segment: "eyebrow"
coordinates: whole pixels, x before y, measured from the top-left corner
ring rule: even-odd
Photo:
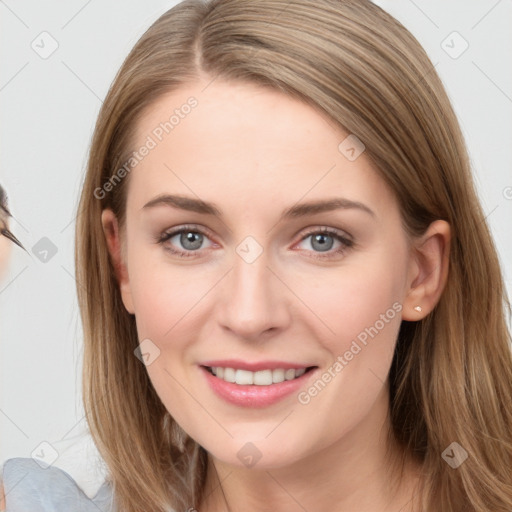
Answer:
[[[309,215],[342,209],[358,209],[376,218],[376,213],[363,203],[343,198],[331,198],[323,200],[313,201],[297,204],[284,210],[281,215],[281,219],[289,219],[303,217]],[[214,203],[206,202],[202,200],[185,196],[164,194],[156,197],[144,205],[143,209],[153,208],[159,206],[167,206],[175,208],[218,217],[222,219],[222,212]]]

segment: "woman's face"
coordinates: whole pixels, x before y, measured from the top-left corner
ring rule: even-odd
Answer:
[[[136,316],[138,334],[150,378],[162,402],[184,430],[216,458],[237,466],[281,467],[335,445],[351,445],[357,435],[373,436],[382,425],[388,408],[387,379],[410,279],[410,247],[402,226],[397,202],[385,183],[373,169],[360,143],[310,106],[261,86],[214,81],[205,90],[206,82],[189,85],[158,100],[138,124],[136,138],[137,161],[128,178],[125,242],[126,272],[120,280],[124,307]],[[337,201],[336,207],[311,206]],[[215,377],[207,367],[222,367]]]

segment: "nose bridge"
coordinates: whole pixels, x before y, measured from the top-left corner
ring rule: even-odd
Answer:
[[[285,304],[282,287],[272,272],[268,267],[272,266],[270,257],[271,252],[260,243],[252,236],[247,236],[236,246],[233,258],[233,266],[231,271],[228,275],[228,284],[225,288],[224,307],[222,319],[224,326],[228,328],[242,337],[250,338],[259,336],[269,329],[282,326],[285,316],[284,312]]]

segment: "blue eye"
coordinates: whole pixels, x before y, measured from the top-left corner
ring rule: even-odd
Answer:
[[[314,248],[312,257],[319,259],[327,259],[343,253],[355,244],[350,238],[349,238],[341,234],[336,230],[328,228],[317,228],[312,230],[302,238],[301,242],[311,238],[310,246]],[[332,252],[331,250],[334,244],[333,240],[338,242],[340,246]]]
[[[175,230],[162,233],[157,239],[158,243],[164,245],[166,250],[179,257],[188,258],[197,256],[200,254],[204,241],[209,239],[207,233],[195,226],[183,226]],[[312,257],[319,259],[327,259],[341,254],[354,245],[354,242],[349,238],[341,234],[336,230],[328,228],[318,228],[311,230],[302,237],[301,243],[311,237]],[[335,241],[340,244],[338,248],[332,251]],[[176,249],[176,245],[182,246],[183,250]],[[177,240],[173,243],[166,243],[172,241],[173,237]]]
[[[207,236],[207,235],[195,227],[187,226],[183,226],[177,230],[164,233],[162,235],[158,240],[159,244],[164,244],[168,241],[172,240],[172,238],[179,236],[178,241],[185,250],[177,250],[172,246],[175,244],[170,244],[166,245],[166,249],[172,253],[180,257],[194,257],[202,245]]]

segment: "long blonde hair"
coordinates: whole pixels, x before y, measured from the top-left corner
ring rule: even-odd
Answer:
[[[207,468],[207,452],[190,438],[180,438],[180,431],[152,387],[145,367],[133,354],[139,343],[134,317],[125,310],[101,225],[101,210],[111,207],[123,227],[128,176],[98,199],[131,150],[137,119],[163,94],[194,81],[200,75],[247,81],[281,91],[327,113],[337,124],[363,141],[376,169],[396,193],[406,231],[413,236],[422,234],[433,220],[445,219],[453,228],[447,285],[435,309],[421,322],[402,322],[390,374],[390,409],[393,437],[407,455],[416,457],[423,467],[422,510],[453,512],[510,512],[512,508],[512,361],[506,315],[510,313],[496,250],[474,187],[467,150],[454,111],[436,71],[420,44],[398,21],[368,0],[216,0],[209,2],[186,0],[162,15],[139,40],[120,69],[106,97],[96,124],[77,218],[76,245],[77,288],[84,333],[83,399],[89,428],[110,472],[116,501],[123,512],[185,510],[201,503]],[[468,459],[454,470],[441,454],[455,441],[468,453]]]

